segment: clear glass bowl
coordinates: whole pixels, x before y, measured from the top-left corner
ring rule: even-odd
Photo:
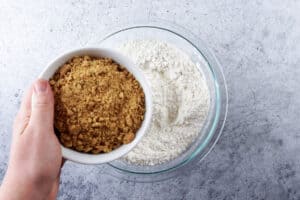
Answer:
[[[100,46],[103,47],[116,49],[123,43],[129,40],[154,39],[164,41],[173,44],[190,56],[194,63],[196,63],[201,73],[205,76],[210,93],[210,106],[208,115],[205,123],[201,130],[199,130],[199,136],[194,143],[190,146],[188,150],[172,161],[158,165],[152,166],[140,166],[131,164],[119,159],[108,164],[114,169],[111,175],[129,180],[151,182],[166,179],[188,170],[188,162],[190,167],[193,165],[191,161],[198,162],[202,160],[211,150],[216,143],[222,131],[226,119],[227,111],[227,91],[225,79],[219,63],[213,53],[211,53],[204,43],[189,31],[183,28],[173,24],[158,22],[152,22],[147,24],[136,25],[129,27],[120,29],[110,34],[101,40]]]

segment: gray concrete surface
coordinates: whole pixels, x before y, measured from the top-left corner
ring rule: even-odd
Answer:
[[[300,86],[299,82],[300,72],[300,1],[294,0],[188,0],[163,0],[87,1],[76,0],[70,1],[48,0],[42,1],[26,0],[0,0],[0,153],[0,180],[2,180],[7,164],[12,122],[20,102],[21,94],[29,83],[33,81],[49,61],[66,50],[77,47],[97,44],[103,35],[109,32],[112,28],[141,18],[145,19],[160,18],[185,26],[207,43],[222,63],[227,80],[229,92],[229,113],[224,132],[215,148],[203,162],[196,164],[191,172],[163,182],[155,183],[137,183],[118,179],[109,175],[112,169],[107,166],[96,167],[67,163],[63,170],[59,199],[210,199],[219,200],[244,199],[271,200],[300,199]]]

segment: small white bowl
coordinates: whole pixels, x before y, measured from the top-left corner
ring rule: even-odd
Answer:
[[[63,54],[52,61],[45,69],[40,75],[39,78],[49,80],[60,66],[61,66],[74,56],[80,56],[87,55],[97,57],[107,57],[111,58],[132,73],[136,79],[137,79],[141,86],[145,95],[145,102],[146,110],[144,119],[140,128],[137,132],[135,139],[131,143],[123,145],[116,149],[108,153],[104,153],[95,155],[91,154],[83,153],[67,148],[61,145],[62,149],[62,153],[63,157],[69,160],[80,163],[85,164],[99,164],[109,162],[117,159],[123,156],[133,149],[140,141],[144,135],[150,123],[152,114],[152,97],[150,88],[148,83],[141,71],[139,70],[131,60],[121,54],[109,49],[99,48],[81,48]]]

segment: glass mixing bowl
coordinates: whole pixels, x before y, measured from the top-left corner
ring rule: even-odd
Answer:
[[[112,174],[117,177],[121,177],[126,179],[138,181],[154,181],[166,179],[188,169],[188,162],[191,166],[191,161],[198,162],[202,160],[211,150],[216,143],[222,131],[225,121],[227,113],[227,90],[224,76],[219,63],[213,53],[211,53],[204,43],[189,31],[174,24],[158,23],[153,22],[148,24],[136,25],[129,27],[120,29],[110,34],[101,40],[100,45],[102,47],[117,49],[123,43],[129,40],[136,40],[151,39],[163,41],[170,43],[176,46],[188,55],[197,66],[206,79],[210,94],[210,106],[208,115],[204,124],[201,130],[199,130],[199,136],[184,153],[175,159],[162,164],[151,166],[144,166],[134,165],[122,160],[117,160],[109,163],[109,166],[115,169]]]

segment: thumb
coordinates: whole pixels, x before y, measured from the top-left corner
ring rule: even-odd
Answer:
[[[54,103],[53,94],[51,88],[47,80],[38,79],[34,84],[33,95],[32,93],[31,114],[29,123],[32,127],[36,127],[38,126],[42,128],[44,128],[53,127],[54,107]]]

